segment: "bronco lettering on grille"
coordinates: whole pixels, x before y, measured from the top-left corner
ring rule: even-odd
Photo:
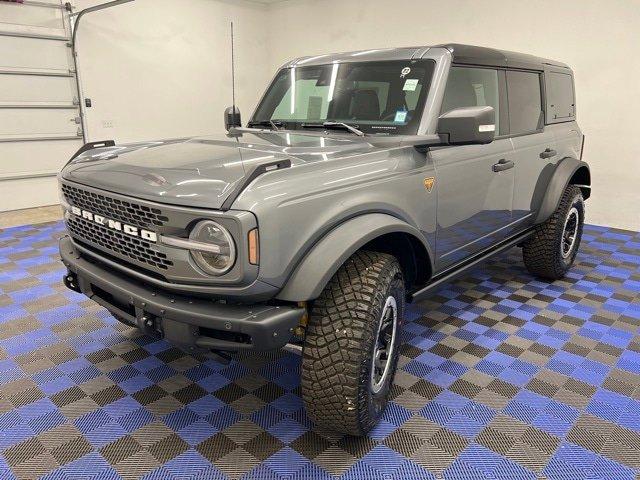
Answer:
[[[72,206],[71,211],[74,215],[111,229],[123,232],[128,235],[141,238],[151,242],[157,242],[157,233],[123,223],[119,221],[108,219],[98,214]]]

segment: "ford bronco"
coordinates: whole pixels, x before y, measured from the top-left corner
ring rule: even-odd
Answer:
[[[488,257],[516,246],[522,248],[524,263],[532,274],[550,280],[562,278],[573,263],[581,238],[586,199],[590,196],[590,170],[582,160],[583,136],[576,120],[573,72],[565,64],[533,56],[473,46],[453,44],[427,47],[383,49],[299,58],[284,65],[277,73],[245,127],[235,106],[224,111],[227,134],[122,145],[109,141],[86,144],[58,175],[68,235],[60,240],[60,254],[69,272],[63,277],[66,285],[105,306],[118,320],[192,349],[219,353],[299,347],[301,351],[301,391],[308,414],[319,425],[358,436],[372,429],[384,409],[397,365],[405,302],[417,301]]]

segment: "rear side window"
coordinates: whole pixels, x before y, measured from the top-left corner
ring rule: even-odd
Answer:
[[[557,121],[572,120],[575,116],[575,103],[573,77],[570,74],[551,72],[546,74],[547,102],[547,120],[552,122]]]
[[[445,113],[451,110],[462,107],[481,106],[491,106],[494,108],[496,117],[496,131],[499,132],[499,113],[498,72],[494,69],[490,69],[454,66],[450,70],[442,105],[441,113]]]
[[[533,72],[511,71],[507,71],[507,87],[509,107],[510,134],[515,135],[533,132],[543,128],[543,117],[540,78],[540,74]]]

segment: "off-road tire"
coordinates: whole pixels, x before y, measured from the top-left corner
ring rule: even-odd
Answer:
[[[555,280],[563,278],[574,262],[580,243],[583,229],[584,217],[584,201],[580,188],[570,184],[566,189],[555,212],[543,223],[536,226],[533,236],[523,244],[523,256],[525,265],[531,274],[550,280]],[[579,218],[575,240],[568,255],[565,259],[561,252],[565,222],[573,208],[577,210]]]
[[[301,375],[302,395],[307,413],[315,424],[331,430],[357,436],[365,434],[376,424],[384,410],[397,365],[401,323],[404,312],[405,290],[401,268],[396,258],[388,254],[366,251],[361,251],[354,254],[338,271],[312,306],[303,349]],[[390,296],[394,297],[397,309],[396,332],[389,362],[389,373],[380,380],[382,386],[378,392],[374,392],[371,377],[373,353],[384,306]]]

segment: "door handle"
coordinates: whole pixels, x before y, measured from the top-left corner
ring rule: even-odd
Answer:
[[[499,162],[493,165],[492,168],[494,172],[498,172],[510,169],[514,167],[514,162],[510,160],[507,161],[506,159],[500,159]]]
[[[557,151],[556,151],[552,149],[548,148],[544,151],[540,153],[540,158],[545,159],[553,157],[557,155]]]

